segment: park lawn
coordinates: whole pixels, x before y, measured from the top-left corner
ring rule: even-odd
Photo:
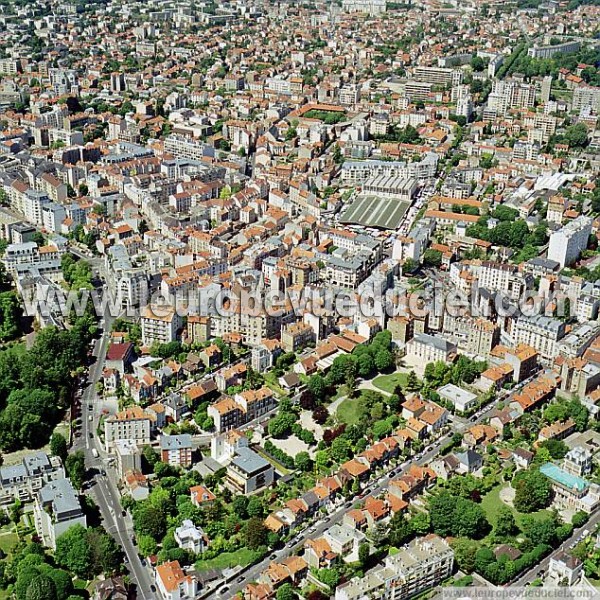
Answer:
[[[355,399],[346,398],[338,407],[336,413],[337,419],[349,426],[359,423],[361,418],[360,408],[361,400],[360,398],[353,398]]]
[[[241,548],[233,552],[224,552],[211,559],[204,560],[200,560],[195,563],[196,569],[199,571],[211,569],[221,569],[231,568],[238,565],[244,567],[249,565],[262,557],[262,553],[246,548]]]
[[[394,373],[387,375],[381,375],[377,377],[373,380],[373,385],[378,388],[382,390],[391,394],[394,390],[397,385],[399,385],[403,388],[405,388],[407,384],[408,376],[406,373]]]
[[[4,532],[0,533],[0,548],[4,553],[8,555],[16,544],[17,544],[19,539],[17,534],[13,531],[9,532]]]
[[[503,506],[510,508],[514,515],[518,525],[521,525],[524,517],[531,517],[535,519],[542,519],[550,515],[550,511],[543,509],[533,513],[526,514],[518,512],[515,508],[504,503],[500,498],[500,492],[504,485],[498,485],[482,498],[481,505],[485,512],[488,520],[492,526],[496,525],[499,509]]]

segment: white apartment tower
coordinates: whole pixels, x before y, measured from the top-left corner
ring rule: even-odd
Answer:
[[[592,228],[592,219],[585,216],[581,216],[567,224],[559,230],[552,233],[550,237],[548,253],[548,258],[556,261],[560,264],[561,268],[571,265],[587,247]]]

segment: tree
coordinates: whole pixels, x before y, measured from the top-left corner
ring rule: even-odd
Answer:
[[[276,600],[293,600],[296,598],[296,594],[291,584],[285,582],[277,591],[276,596]]]
[[[297,454],[294,460],[295,467],[301,471],[307,472],[312,469],[312,461],[308,452],[302,451]]]
[[[475,557],[478,549],[478,545],[475,541],[462,538],[458,538],[452,541],[452,547],[454,551],[455,559],[459,568],[466,573],[471,573],[475,568]]]
[[[312,413],[312,417],[314,421],[318,424],[323,424],[328,420],[329,414],[328,410],[324,406],[320,405],[316,406]]]
[[[410,523],[411,529],[415,535],[422,536],[428,533],[431,529],[431,522],[430,515],[425,512],[418,512],[415,516],[411,518]]]
[[[264,517],[264,508],[260,498],[256,497],[257,496],[252,496],[249,500],[247,506],[247,512],[250,517]]]
[[[267,530],[262,519],[257,517],[252,517],[247,522],[244,528],[243,533],[245,544],[250,550],[255,550],[267,544]]]
[[[166,532],[166,515],[158,508],[151,505],[147,500],[136,505],[134,513],[134,521],[136,532],[140,535],[148,535],[156,541],[162,540]]]
[[[89,545],[85,528],[78,524],[71,527],[56,539],[56,551],[55,556],[58,564],[73,572],[79,577],[85,579],[89,579],[93,576],[92,569],[92,551]]]
[[[564,137],[568,144],[570,148],[579,147],[586,147],[588,140],[588,131],[586,125],[583,123],[577,123],[566,128]]]
[[[32,580],[27,589],[26,594],[26,600],[58,600],[56,586],[52,578],[44,574],[40,574]]]
[[[513,479],[512,485],[515,490],[514,506],[520,512],[528,513],[537,511],[548,506],[551,500],[551,486],[549,480],[537,469],[530,469],[517,472]]]
[[[325,381],[323,377],[319,374],[315,374],[310,377],[307,385],[309,390],[313,393],[314,397],[318,400],[324,399],[326,388]]]
[[[568,448],[564,441],[553,438],[546,440],[539,444],[538,448],[545,448],[549,454],[552,459],[561,459],[565,456],[568,451]]]
[[[419,381],[415,372],[411,370],[408,374],[407,378],[406,389],[410,392],[414,392],[420,389],[421,385]]]
[[[429,512],[433,531],[442,536],[461,536],[476,540],[486,534],[489,529],[489,524],[482,508],[473,501],[452,495],[444,490],[429,501]]]
[[[344,437],[340,436],[332,441],[330,452],[332,458],[337,462],[343,462],[349,459],[352,453],[352,449],[350,441]]]
[[[513,535],[518,532],[518,527],[513,513],[509,507],[505,506],[501,506],[498,512],[496,524],[493,532],[500,537],[508,537]]]
[[[574,529],[577,529],[583,526],[589,519],[589,515],[583,511],[578,511],[573,515],[571,519],[571,523]]]
[[[92,553],[92,564],[91,568],[94,575],[104,573],[109,575],[117,572],[122,564],[122,553],[114,538],[101,528],[87,528],[87,541]]]
[[[405,544],[413,535],[413,531],[409,522],[401,512],[396,512],[390,521],[389,528],[389,541],[392,546],[399,547]]]
[[[360,543],[358,555],[359,561],[363,569],[367,566],[370,556],[370,547],[369,543],[365,542],[361,544]]]
[[[85,478],[86,469],[85,468],[85,456],[83,451],[77,451],[67,457],[65,464],[66,471],[73,485],[77,489],[81,489]]]
[[[148,463],[149,467],[153,469],[154,465],[158,462],[160,457],[156,451],[149,445],[145,445],[142,451],[142,454],[147,463]]]
[[[139,550],[140,555],[147,557],[152,555],[156,553],[158,549],[157,543],[151,536],[147,535],[141,535],[137,537],[137,543]]]
[[[269,421],[268,428],[269,435],[276,438],[280,438],[289,434],[293,425],[296,421],[296,414],[289,412],[282,412],[280,411],[277,416]]]
[[[71,575],[64,570],[55,568],[48,572],[48,576],[52,579],[55,585],[58,600],[66,600],[73,590],[73,584]]]
[[[375,365],[378,371],[382,372],[387,370],[392,366],[394,361],[392,353],[388,350],[384,348],[377,350],[374,359]]]
[[[248,497],[241,495],[237,495],[233,500],[232,507],[235,514],[241,519],[246,519],[248,515],[247,506],[248,508]]]
[[[438,267],[441,265],[443,256],[441,251],[433,249],[427,249],[423,256],[423,261],[425,265],[432,267]]]
[[[65,438],[62,434],[58,433],[54,433],[51,437],[50,442],[50,453],[54,456],[59,456],[64,463],[67,456],[68,452],[67,442]]]

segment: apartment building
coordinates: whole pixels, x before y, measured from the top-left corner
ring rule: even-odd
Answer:
[[[8,505],[18,500],[23,503],[32,501],[41,488],[49,482],[66,477],[60,457],[50,456],[40,451],[24,456],[20,464],[0,467],[0,505]]]
[[[440,86],[454,86],[462,84],[463,73],[460,69],[456,69],[440,67],[433,67],[419,66],[414,69],[413,78],[417,81]]]
[[[149,346],[155,343],[163,344],[177,340],[178,332],[183,326],[183,319],[173,307],[150,305],[143,310],[141,318],[142,338],[142,342],[145,346]]]
[[[166,463],[172,466],[188,468],[192,465],[192,437],[188,434],[182,434],[180,435],[161,435],[160,440],[160,447],[161,461]]]
[[[143,306],[146,302],[148,291],[148,278],[145,268],[134,266],[125,246],[121,244],[116,244],[108,249],[105,260],[105,269],[110,275],[107,279],[108,287],[116,303],[124,310]]]
[[[217,433],[228,431],[234,429],[268,413],[276,407],[277,403],[276,399],[272,391],[268,387],[263,387],[258,390],[247,390],[236,394],[234,398],[227,396],[208,407],[208,416],[212,417],[214,422]]]
[[[580,216],[569,223],[557,231],[553,232],[550,236],[548,251],[548,259],[557,261],[561,268],[570,265],[578,259],[582,251],[587,248],[588,243],[592,228],[592,218],[585,216]]]
[[[229,314],[216,316],[210,320],[211,332],[211,337],[222,337],[227,334],[236,333],[242,335],[242,341],[245,345],[254,346],[261,344],[264,340],[279,337],[282,320],[280,315],[269,314],[270,311],[260,310],[257,308],[253,310],[247,310],[242,307],[238,309],[234,308]]]
[[[129,408],[110,416],[104,421],[105,433],[105,443],[106,451],[110,452],[117,440],[132,440],[139,445],[143,446],[149,444],[151,439],[151,431],[153,427],[154,420],[151,414],[145,412],[140,406],[133,406]]]
[[[600,325],[593,323],[586,322],[577,325],[561,339],[558,347],[558,351],[560,355],[568,359],[573,359],[582,356],[584,353],[597,338],[600,334]]]
[[[600,88],[586,85],[580,85],[574,89],[573,93],[572,108],[576,111],[580,111],[588,107],[595,111],[596,113],[600,112]]]
[[[565,323],[556,319],[542,315],[535,315],[530,317],[524,316],[519,317],[514,326],[516,343],[521,344],[525,344],[534,348],[538,351],[541,358],[546,361],[551,361],[558,356],[559,350],[559,346],[558,342],[565,336]]]
[[[489,110],[495,115],[503,115],[511,108],[533,109],[535,105],[536,91],[535,85],[523,83],[515,80],[495,80],[492,85],[492,90],[489,96],[487,106],[484,112],[484,119],[486,114]]]
[[[362,600],[366,598],[379,598],[385,600],[402,600],[421,593],[438,584],[451,575],[454,564],[454,552],[445,540],[434,534],[431,534],[422,538],[418,538],[400,549],[396,554],[388,556],[384,561],[383,565],[376,567],[361,578],[353,579],[347,583],[339,586],[335,593],[335,600]]]
[[[315,337],[314,332],[311,326],[302,322],[297,322],[282,328],[281,337],[281,343],[285,352],[296,352],[311,343],[315,341]]]
[[[370,16],[375,16],[386,12],[386,0],[342,0],[342,8],[344,12],[353,13],[364,13]]]
[[[452,314],[447,314],[444,319],[443,330],[448,336],[457,346],[459,350],[468,354],[484,357],[487,357],[490,352],[498,343],[500,339],[500,328],[490,321],[483,319],[475,319],[468,317],[453,316]]]
[[[251,494],[271,485],[274,480],[274,470],[272,465],[265,459],[249,448],[242,447],[237,450],[236,455],[227,466],[226,483],[234,492],[244,494]]]
[[[72,526],[79,524],[86,528],[87,524],[86,518],[77,494],[68,478],[63,478],[48,482],[39,490],[34,503],[34,519],[36,530],[44,545],[56,551],[56,540]]]
[[[2,260],[8,273],[12,275],[15,274],[17,265],[29,265],[37,263],[41,260],[37,243],[31,241],[27,242],[9,244],[6,249]]]
[[[534,283],[534,278],[529,274],[524,274],[520,272],[518,266],[509,264],[484,261],[479,265],[474,267],[473,271],[476,277],[477,284],[479,288],[484,288],[491,291],[498,291],[503,293],[508,297],[514,300],[520,299],[526,290],[532,288]]]
[[[340,176],[343,182],[348,183],[359,183],[376,176],[399,177],[406,179],[416,178],[419,182],[435,176],[437,165],[439,158],[435,153],[430,152],[425,154],[421,160],[417,162],[391,161],[372,160],[358,161],[345,161],[341,168]]]
[[[406,352],[405,361],[417,371],[422,374],[427,363],[440,361],[447,362],[451,361],[457,352],[457,345],[439,336],[434,337],[430,334],[419,333],[406,343]]]
[[[576,53],[580,48],[582,44],[578,41],[570,41],[564,43],[545,46],[539,46],[535,45],[529,48],[527,53],[529,57],[537,59],[548,59],[557,54],[563,54]]]

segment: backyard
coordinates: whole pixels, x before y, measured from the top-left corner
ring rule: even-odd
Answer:
[[[211,569],[218,569],[220,570],[237,566],[246,567],[262,556],[260,552],[251,550],[247,548],[241,548],[233,552],[224,552],[211,559],[196,561],[196,567],[199,571]]]

